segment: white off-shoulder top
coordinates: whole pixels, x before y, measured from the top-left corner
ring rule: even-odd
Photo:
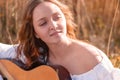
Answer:
[[[120,80],[120,69],[116,68],[114,68],[112,64],[108,58],[103,52],[98,49],[97,49],[100,54],[101,54],[103,58],[101,62],[94,67],[94,68],[89,71],[79,75],[73,75],[75,74],[71,75],[72,80]]]

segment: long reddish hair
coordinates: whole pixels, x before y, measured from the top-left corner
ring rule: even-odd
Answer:
[[[27,59],[27,63],[25,63],[29,66],[31,65],[33,61],[41,55],[44,56],[48,55],[49,51],[49,49],[47,45],[40,39],[36,38],[34,34],[35,34],[34,28],[33,25],[33,18],[32,20],[33,12],[34,8],[41,3],[45,1],[47,1],[51,2],[59,7],[65,16],[66,20],[67,30],[67,35],[68,37],[76,39],[74,29],[76,25],[75,24],[73,21],[73,18],[71,12],[67,6],[60,2],[56,0],[28,0],[28,2],[25,9],[22,22],[22,25],[18,34],[18,39],[19,45],[17,49],[18,56],[23,53]],[[41,52],[40,52],[40,48],[41,48],[45,51]]]

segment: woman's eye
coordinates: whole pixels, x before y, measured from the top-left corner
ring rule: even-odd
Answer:
[[[56,21],[60,19],[62,16],[60,14],[56,14],[58,15],[55,15],[53,19]]]
[[[46,20],[45,22],[42,22],[38,25],[43,26],[47,24]]]

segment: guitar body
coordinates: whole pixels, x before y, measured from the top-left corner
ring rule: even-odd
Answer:
[[[14,79],[8,79],[10,78],[6,76],[4,77],[7,77],[8,80],[71,80],[67,74],[66,77],[67,78],[60,78],[60,75],[58,74],[62,74],[64,77],[65,75],[64,74],[66,74],[66,72],[63,72],[61,73],[59,69],[58,71],[56,68],[56,70],[50,66],[45,65],[41,65],[31,70],[27,70],[27,71],[22,69],[12,62],[8,60],[0,60],[0,68],[3,68],[1,72],[4,73],[6,71],[8,72],[5,74],[9,73],[12,77]]]

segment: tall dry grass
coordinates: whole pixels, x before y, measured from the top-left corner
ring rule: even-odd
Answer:
[[[120,13],[120,0],[60,0],[69,6],[73,14],[75,22],[78,26],[78,30],[79,34],[77,34],[77,35],[79,39],[88,41],[92,44],[96,46],[102,50],[108,55],[115,66],[120,67],[120,57],[119,59],[120,51]],[[15,39],[20,26],[21,26],[21,17],[23,12],[24,6],[27,0],[0,0],[0,38],[0,42],[7,43],[12,43]]]

